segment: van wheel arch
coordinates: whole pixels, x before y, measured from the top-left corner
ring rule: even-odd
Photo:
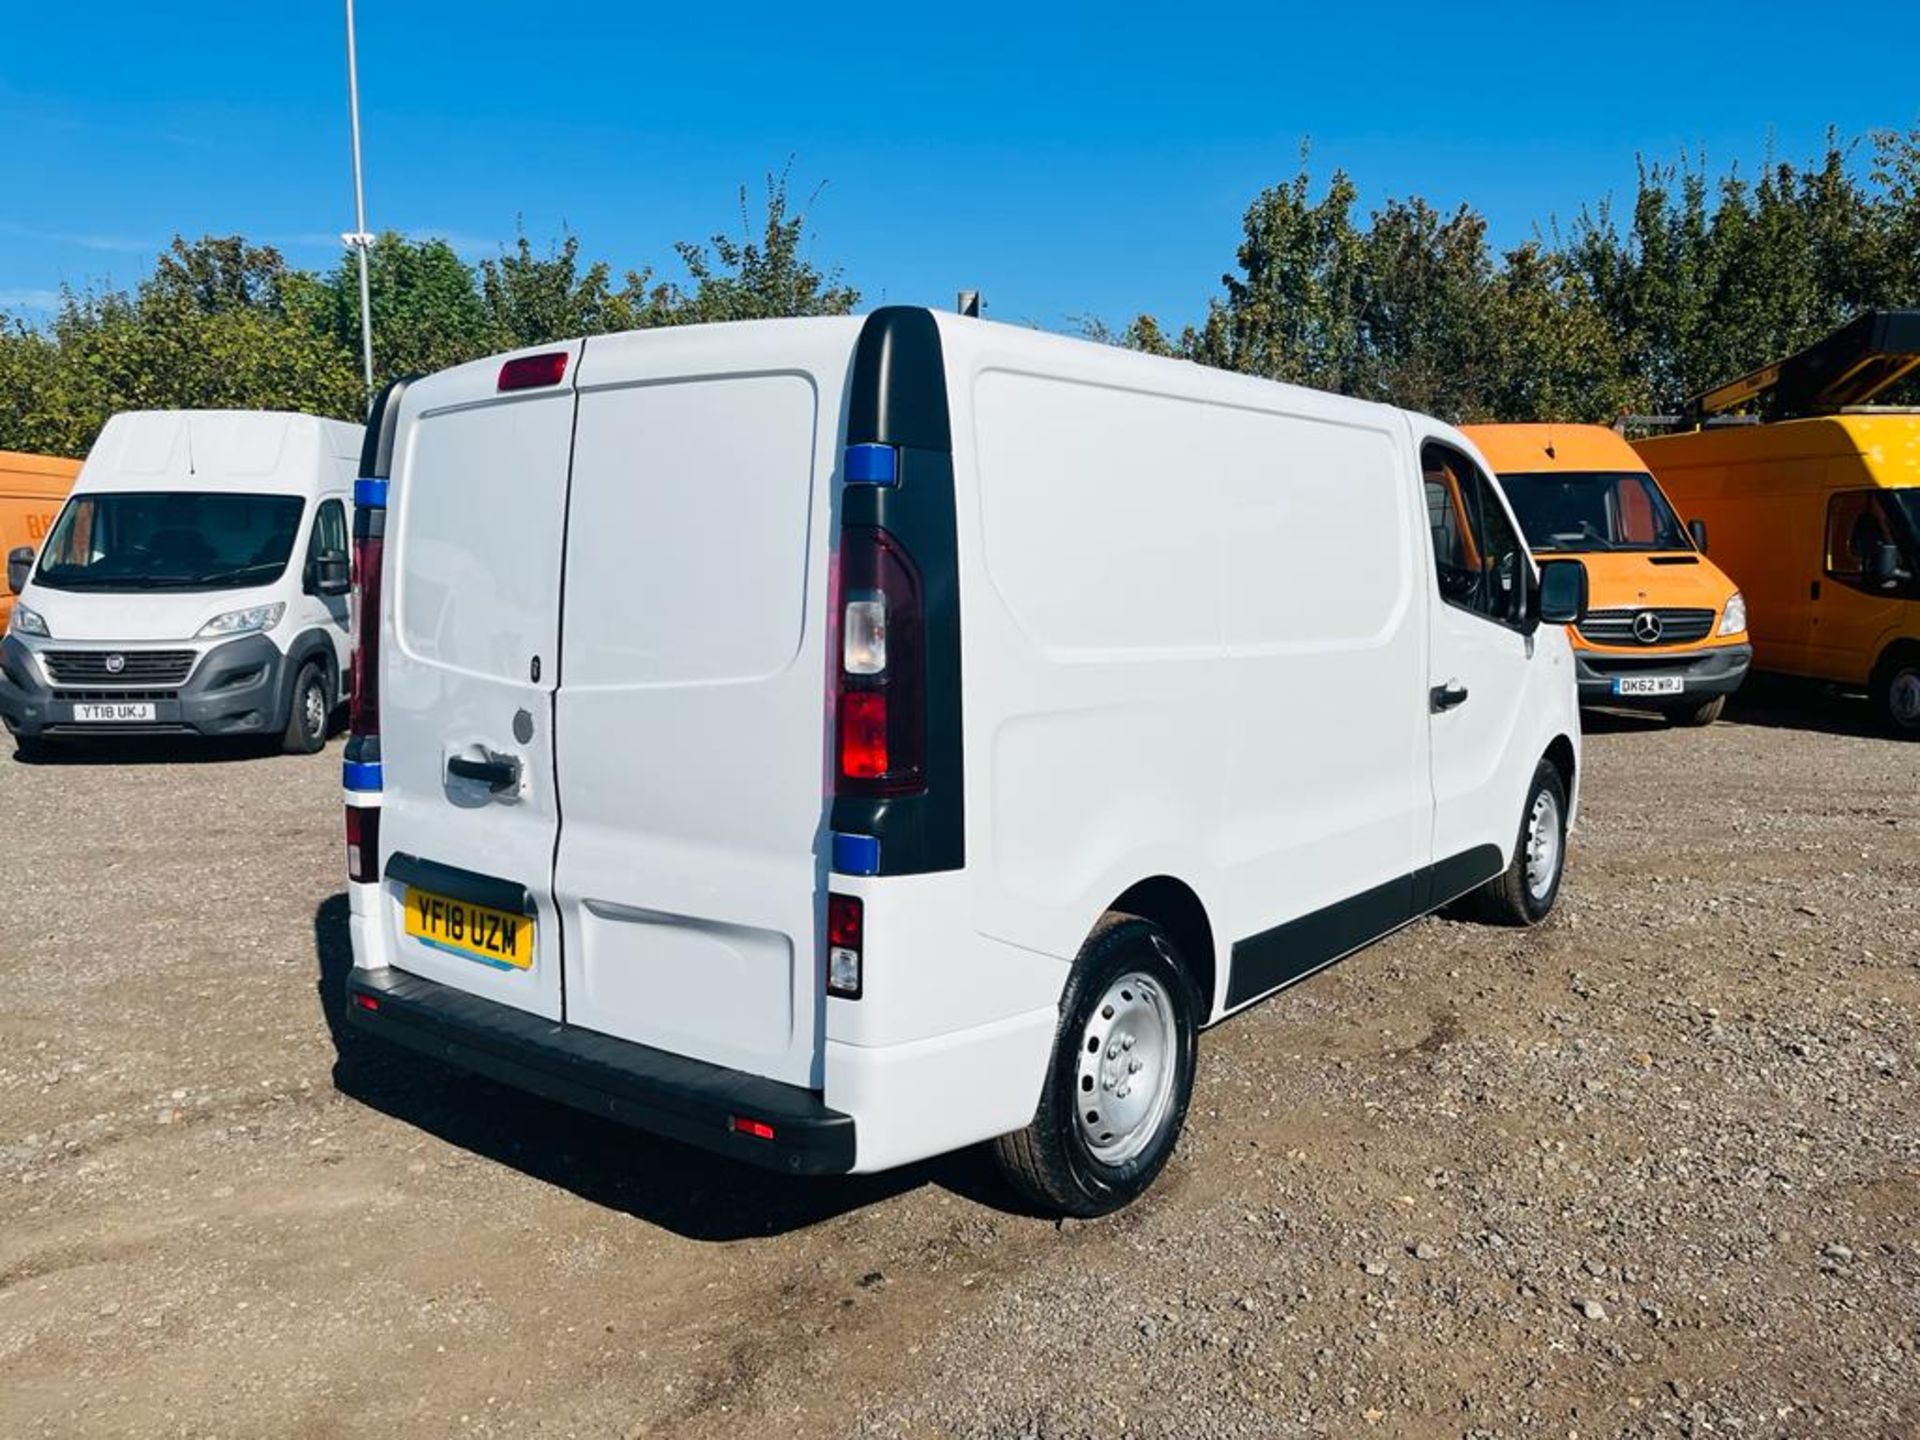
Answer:
[[[1216,999],[1216,952],[1212,927],[1204,903],[1188,883],[1170,875],[1157,875],[1137,881],[1109,903],[1101,923],[1113,914],[1130,915],[1156,924],[1173,943],[1202,1003],[1201,1024],[1211,1019]]]
[[[1576,753],[1572,742],[1566,735],[1557,735],[1547,748],[1543,758],[1559,772],[1570,802],[1576,791],[1576,774],[1577,764]]]
[[[315,629],[303,632],[288,649],[286,663],[288,676],[297,675],[302,666],[311,661],[321,664],[326,677],[329,694],[336,707],[344,698],[337,654],[331,638],[323,631]]]

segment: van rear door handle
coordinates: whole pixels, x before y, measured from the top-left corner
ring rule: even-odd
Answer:
[[[492,793],[501,794],[517,790],[520,784],[521,762],[515,757],[490,754],[484,760],[455,755],[448,758],[446,768],[449,776],[484,783]]]
[[[1449,681],[1445,685],[1432,687],[1430,691],[1430,708],[1433,713],[1440,713],[1461,705],[1468,699],[1469,693],[1468,689],[1456,681]]]

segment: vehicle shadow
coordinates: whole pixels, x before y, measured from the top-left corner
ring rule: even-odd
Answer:
[[[1752,677],[1730,700],[1722,722],[1739,725],[1818,732],[1836,736],[1893,739],[1868,696],[1811,681],[1797,681],[1776,677]]]
[[[1036,1214],[1004,1185],[979,1147],[879,1175],[813,1178],[762,1171],[496,1084],[345,1029],[344,987],[351,964],[347,898],[343,892],[322,901],[314,916],[318,1000],[337,1052],[333,1080],[340,1093],[453,1145],[689,1239],[718,1242],[788,1233],[932,1183],[1004,1214]]]
[[[1670,721],[1658,713],[1624,708],[1618,709],[1599,709],[1582,706],[1580,713],[1582,734],[1592,735],[1640,733],[1673,728]]]
[[[268,740],[255,737],[240,739],[209,739],[197,737],[125,736],[117,738],[62,740],[49,745],[43,742],[26,754],[16,747],[11,757],[13,763],[38,767],[59,767],[181,765],[225,764],[279,754],[278,736]]]

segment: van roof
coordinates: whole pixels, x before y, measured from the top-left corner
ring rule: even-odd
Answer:
[[[1647,437],[1634,442],[1634,448],[1662,474],[1671,469],[1694,466],[1747,465],[1804,460],[1859,458],[1872,482],[1886,487],[1920,485],[1920,413],[1840,414],[1779,421],[1765,424],[1720,426]]]
[[[90,492],[191,488],[196,489],[308,494],[324,485],[349,483],[357,466],[364,426],[290,412],[227,410],[125,411],[110,418],[93,446],[75,488]]]
[[[1471,439],[1497,474],[1612,471],[1645,472],[1646,464],[1619,434],[1606,427],[1587,424],[1520,423],[1512,424],[1476,424],[1461,427],[1464,434]]]

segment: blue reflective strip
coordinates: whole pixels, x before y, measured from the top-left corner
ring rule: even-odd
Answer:
[[[342,779],[344,788],[354,791],[379,792],[383,790],[383,774],[381,762],[359,762],[343,761]]]
[[[848,484],[861,484],[891,485],[895,483],[897,458],[894,448],[885,444],[854,444],[847,448],[845,458],[845,479]]]
[[[835,832],[832,838],[832,869],[838,873],[850,875],[877,875],[880,859],[880,844],[876,837]]]
[[[384,479],[363,478],[356,479],[353,494],[354,503],[357,507],[370,508],[385,508],[388,501],[389,482]]]

